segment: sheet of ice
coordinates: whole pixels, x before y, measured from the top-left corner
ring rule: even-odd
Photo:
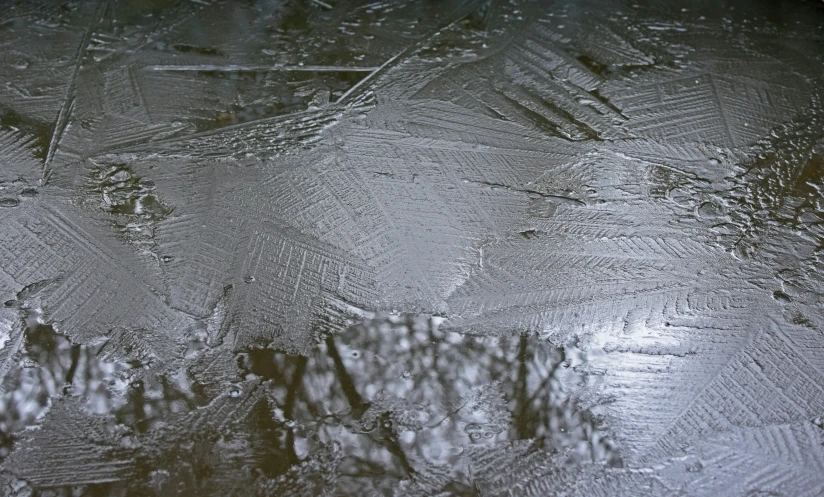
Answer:
[[[343,495],[818,496],[824,494],[824,331],[821,255],[824,220],[824,5],[818,2],[443,1],[270,0],[234,2],[5,2],[0,12],[0,437],[0,492],[4,495]]]

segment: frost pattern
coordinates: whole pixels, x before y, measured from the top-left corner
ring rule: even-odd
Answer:
[[[308,0],[227,4],[206,1],[178,2],[163,8],[118,2],[14,3],[0,15],[0,388],[0,484],[3,494],[192,495],[693,495],[698,496],[819,495],[824,493],[824,347],[820,301],[824,171],[819,6],[804,4],[776,13],[756,6],[560,2],[554,5],[478,0],[361,2]]]

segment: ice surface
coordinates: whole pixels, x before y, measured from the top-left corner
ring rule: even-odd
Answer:
[[[268,0],[241,2],[161,1],[1,2],[0,29],[0,494],[12,496],[262,495],[701,496],[824,496],[824,282],[821,269],[824,217],[824,6],[819,2],[673,2],[477,0]]]

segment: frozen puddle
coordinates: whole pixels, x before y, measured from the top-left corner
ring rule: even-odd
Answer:
[[[824,272],[824,93],[824,5],[820,2],[673,2],[473,0],[414,1],[306,0],[47,3],[24,0],[0,8],[0,307],[0,496],[260,495],[749,497],[824,496]]]

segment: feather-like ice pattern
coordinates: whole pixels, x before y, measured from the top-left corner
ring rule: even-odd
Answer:
[[[0,222],[7,238],[2,247],[2,274],[15,285],[4,298],[13,300],[15,294],[30,285],[38,284],[38,291],[28,294],[21,306],[43,309],[44,319],[70,334],[78,342],[86,343],[103,337],[116,327],[125,327],[137,333],[172,337],[178,342],[185,335],[189,320],[169,307],[163,296],[164,284],[134,251],[117,240],[103,218],[75,205],[59,191],[48,190],[36,197],[30,198],[8,212]]]
[[[345,495],[816,496],[824,493],[824,342],[821,331],[824,136],[821,131],[821,7],[815,2],[779,6],[758,3],[572,2],[298,0],[242,3],[198,0],[186,2],[11,2],[0,11],[0,394],[0,493],[11,495]]]

